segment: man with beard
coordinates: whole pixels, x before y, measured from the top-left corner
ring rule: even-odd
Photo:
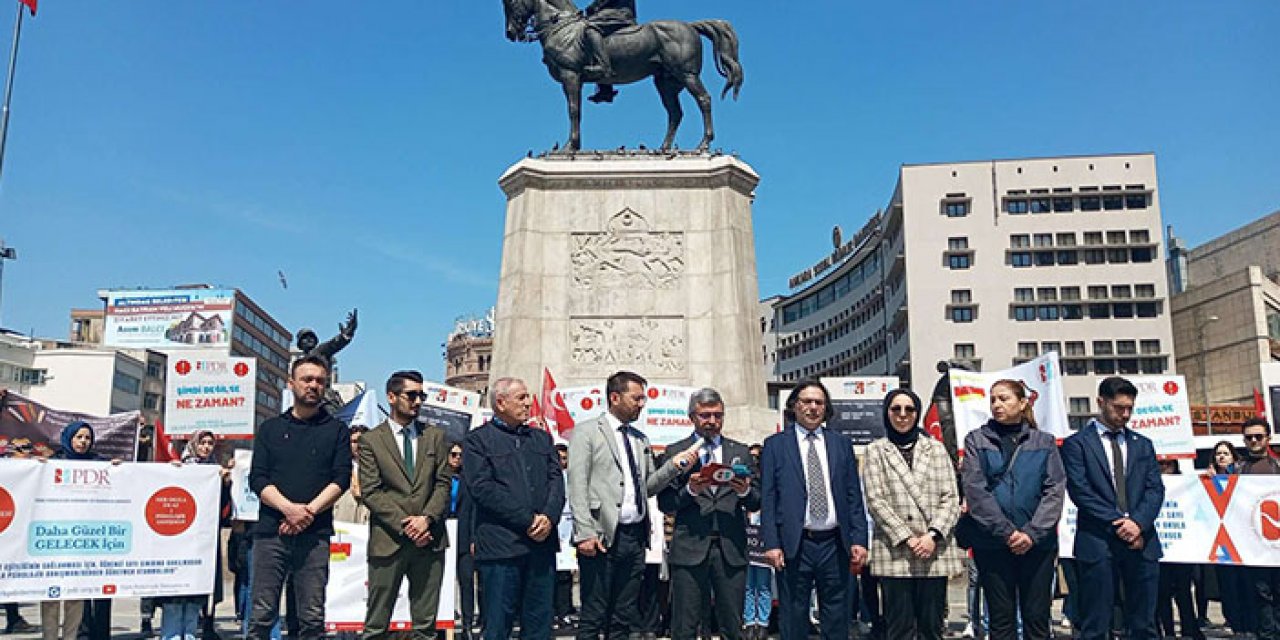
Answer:
[[[1254,591],[1252,602],[1256,604],[1259,638],[1265,640],[1280,638],[1280,569],[1268,566],[1247,567],[1249,582]],[[1280,474],[1280,463],[1271,456],[1270,445],[1271,428],[1265,419],[1255,417],[1245,421],[1242,430],[1247,450],[1245,458],[1239,464],[1241,474]]]
[[[330,372],[328,360],[311,354],[293,362],[288,383],[294,397],[293,407],[259,426],[254,440],[253,459],[249,477],[250,486],[262,502],[254,534],[252,607],[248,638],[266,640],[278,616],[281,587],[292,576],[302,639],[317,639],[324,636],[325,588],[328,580],[329,538],[333,531],[332,506],[350,485],[352,465],[348,428],[321,407]]]

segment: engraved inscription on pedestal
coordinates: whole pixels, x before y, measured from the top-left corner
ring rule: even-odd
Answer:
[[[604,232],[571,234],[572,248],[571,257],[573,286],[578,289],[591,290],[657,290],[675,288],[685,268],[683,232],[654,232],[647,219],[626,207],[607,221]]]
[[[620,368],[649,372],[660,377],[683,375],[687,368],[686,329],[684,319],[676,317],[626,318],[572,317],[569,323],[570,360],[574,369],[573,375],[585,377],[606,376]]]

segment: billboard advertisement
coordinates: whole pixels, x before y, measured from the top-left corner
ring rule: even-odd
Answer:
[[[236,291],[215,289],[176,289],[172,290],[115,290],[107,292],[107,301],[103,342],[107,346],[130,348],[171,349],[190,348],[229,348]]]
[[[188,356],[171,357],[166,382],[165,409],[165,432],[174,436],[194,433],[199,430],[208,430],[221,437],[237,436],[244,437],[253,435],[255,426],[256,358],[229,357],[220,352],[193,352]]]

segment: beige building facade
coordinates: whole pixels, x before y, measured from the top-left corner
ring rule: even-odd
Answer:
[[[903,165],[891,199],[874,232],[858,234],[867,240],[820,278],[778,302],[778,381],[789,381],[809,376],[895,375],[917,391],[927,393],[938,380],[937,361],[963,362],[978,370],[1001,370],[1052,350],[1060,353],[1072,422],[1078,426],[1092,413],[1097,379],[1104,376],[1173,373],[1175,369],[1155,157],[1151,154],[1112,155]]]

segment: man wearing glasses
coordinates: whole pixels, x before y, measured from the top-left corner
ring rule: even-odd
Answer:
[[[1250,583],[1255,594],[1253,601],[1257,608],[1259,638],[1280,638],[1280,568],[1259,566],[1247,568]],[[1264,418],[1251,418],[1244,423],[1242,431],[1246,446],[1246,456],[1240,464],[1240,474],[1280,474],[1280,463],[1271,456],[1270,442],[1271,428]]]
[[[435,637],[436,615],[448,541],[445,528],[445,514],[450,506],[452,471],[448,457],[449,447],[441,429],[420,430],[415,420],[424,396],[422,375],[416,371],[397,371],[385,383],[390,417],[359,439],[359,482],[363,501],[370,514],[370,531],[368,545],[368,597],[364,638],[381,638],[386,636],[400,584],[408,576],[413,638]]]
[[[760,495],[754,459],[745,445],[722,436],[725,413],[724,402],[715,389],[703,388],[692,394],[688,406],[688,414],[694,426],[693,435],[667,447],[663,462],[691,449],[698,452],[697,461],[687,467],[658,494],[658,503],[663,512],[674,515],[675,521],[668,561],[671,569],[672,611],[672,640],[694,640],[704,612],[715,602],[715,618],[720,636],[726,640],[739,640],[742,636],[742,621],[747,565],[746,514],[760,509]],[[711,636],[715,629],[703,629],[704,636]],[[718,470],[717,478],[710,474]]]

